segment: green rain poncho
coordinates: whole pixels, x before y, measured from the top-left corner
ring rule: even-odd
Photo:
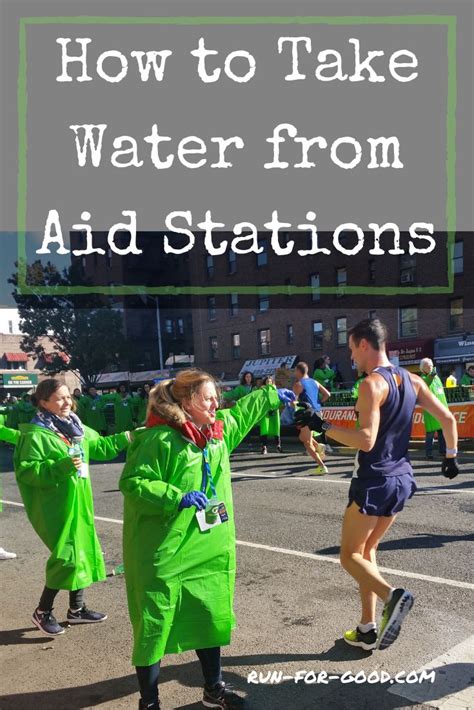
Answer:
[[[80,417],[87,426],[99,433],[107,430],[107,424],[104,411],[106,403],[100,396],[93,398],[88,395],[82,398],[82,417]],[[128,430],[132,428],[134,427],[129,427]]]
[[[260,422],[260,436],[267,436],[280,437],[280,413],[279,409],[271,410]]]
[[[217,418],[223,423],[222,438],[212,438],[207,446],[212,475],[219,500],[225,503],[230,520],[205,532],[199,530],[194,507],[178,511],[178,506],[184,493],[202,488],[203,455],[198,446],[184,438],[180,431],[165,425],[152,426],[139,433],[129,449],[127,460],[120,482],[120,488],[125,497],[124,516],[124,560],[129,611],[134,633],[133,665],[149,666],[166,654],[229,644],[234,623],[233,604],[236,565],[234,516],[232,498],[229,457],[231,452],[259,420],[270,410],[277,409],[280,405],[275,387],[267,386],[245,397],[232,408],[217,412]]]
[[[34,416],[36,411],[36,409],[31,402],[27,399],[22,399],[18,401],[16,406],[17,410],[17,419],[18,425],[29,423]]]
[[[442,382],[435,372],[428,375],[424,374],[421,375],[423,379],[429,388],[430,391],[447,409],[448,407],[446,396]],[[432,415],[425,411],[423,411],[423,419],[426,432],[431,432],[440,430],[442,427],[438,420]]]
[[[4,425],[2,421],[3,417],[4,416],[0,415],[0,441],[11,444],[16,445],[20,437],[20,432],[17,430],[9,428]]]
[[[75,467],[68,455],[68,444],[56,433],[35,424],[21,426],[21,436],[14,453],[14,466],[18,485],[28,517],[34,529],[51,553],[46,565],[46,585],[53,589],[74,590],[84,588],[95,582],[105,578],[105,568],[101,549],[94,526],[94,516],[93,499],[90,478],[79,478]],[[115,458],[119,452],[127,448],[129,440],[125,433],[101,438],[94,430],[84,427],[85,434],[82,443],[85,461],[89,463],[89,457],[102,462]]]
[[[112,402],[114,405],[114,412],[115,432],[118,433],[135,428],[136,416],[136,405],[135,398],[128,394],[124,397],[119,393],[110,393],[112,394],[103,395],[102,399],[106,402]]]
[[[315,369],[312,376],[314,380],[315,380],[329,391],[332,389],[336,375],[336,373],[329,367]]]
[[[234,401],[236,402],[247,395],[253,390],[251,385],[240,384],[233,389],[229,391],[222,393],[222,399],[227,402]]]

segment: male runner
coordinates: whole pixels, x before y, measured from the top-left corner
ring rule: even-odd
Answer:
[[[298,402],[311,407],[313,411],[319,412],[321,408],[320,401],[324,402],[330,397],[330,393],[324,386],[308,376],[308,365],[304,362],[299,362],[295,368],[296,381],[293,387],[293,391],[298,398]],[[329,472],[322,459],[320,453],[324,452],[323,447],[318,445],[314,438],[311,430],[304,426],[299,429],[299,439],[310,456],[317,463],[314,473],[318,476]]]
[[[358,582],[362,606],[361,620],[357,628],[343,635],[347,643],[367,650],[387,648],[397,639],[402,621],[413,605],[413,595],[405,588],[393,588],[379,573],[376,562],[376,549],[382,538],[416,488],[408,452],[414,408],[417,403],[440,422],[447,446],[442,472],[448,479],[458,475],[457,456],[457,431],[454,417],[431,393],[421,378],[391,364],[385,350],[387,328],[377,319],[366,319],[357,324],[349,333],[349,345],[352,357],[359,369],[368,375],[360,385],[357,405],[359,428],[353,431],[325,423],[316,412],[309,408],[296,411],[295,422],[317,431],[325,430],[331,438],[359,450],[349,494],[349,503],[344,516],[340,555],[341,565]],[[377,636],[375,619],[377,596],[385,603]]]

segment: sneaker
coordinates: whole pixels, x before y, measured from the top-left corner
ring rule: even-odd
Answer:
[[[346,643],[352,646],[359,647],[366,651],[370,651],[375,649],[377,645],[377,633],[375,629],[373,629],[365,633],[360,631],[358,627],[356,629],[347,631],[344,633],[343,638]]]
[[[382,650],[388,648],[398,637],[401,625],[405,617],[414,605],[414,596],[408,591],[401,588],[393,590],[391,600],[384,605],[381,619],[377,645],[378,649]]]
[[[32,623],[45,635],[53,637],[64,633],[65,629],[59,625],[56,619],[52,613],[52,610],[43,612],[36,609],[32,616]]]
[[[138,710],[160,710],[161,706],[159,700],[156,701],[150,704],[145,703],[140,697],[139,702]]]
[[[317,465],[314,471],[313,470],[313,475],[323,475],[329,472],[329,471],[326,465],[324,464],[320,465]]]
[[[246,708],[246,700],[231,690],[232,686],[221,681],[209,691],[205,686],[202,703],[204,707],[213,708],[221,708],[229,710]]]
[[[13,559],[17,557],[16,553],[6,551],[5,549],[0,547],[0,560],[4,560]]]
[[[323,446],[325,446],[325,453],[328,454],[333,454],[334,452],[333,448],[328,444],[327,443]]]
[[[281,445],[277,445],[276,449],[279,454],[283,453],[282,447]]]
[[[261,454],[263,455],[267,455],[268,453],[267,448],[266,446],[262,446],[261,450]]]
[[[81,609],[75,612],[74,612],[69,609],[67,613],[67,620],[69,624],[93,623],[97,623],[105,621],[107,619],[107,615],[102,613],[89,610],[84,604]]]

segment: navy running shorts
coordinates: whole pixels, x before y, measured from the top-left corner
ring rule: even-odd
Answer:
[[[350,486],[348,508],[354,501],[358,506],[361,513],[374,516],[392,516],[399,512],[403,509],[405,502],[413,496],[417,488],[413,475],[409,472],[401,475],[371,478],[353,478]]]

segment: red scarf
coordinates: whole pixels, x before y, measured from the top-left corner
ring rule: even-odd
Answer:
[[[180,432],[183,437],[191,441],[202,450],[206,447],[210,439],[214,439],[223,440],[223,421],[217,419],[213,425],[204,426],[200,431],[192,421],[186,421],[183,425],[174,424],[155,414],[150,412],[146,422],[146,427],[149,428],[156,426],[168,426],[173,428]]]

